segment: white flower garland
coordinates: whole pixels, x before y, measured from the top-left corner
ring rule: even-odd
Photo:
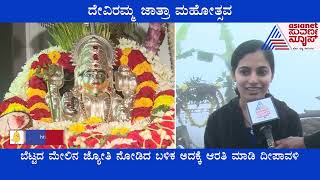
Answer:
[[[129,132],[132,131],[136,130],[140,130],[144,128],[148,125],[148,122],[146,121],[143,121],[132,124],[129,122],[116,122],[104,123],[98,124],[98,126],[96,128],[89,130],[84,131],[87,132],[94,131],[102,134],[103,135],[110,135],[112,131],[112,130],[117,129],[123,128],[127,128]],[[49,123],[36,121],[34,119],[33,123],[33,127],[29,129],[46,130],[51,130],[68,129],[71,125],[75,123],[76,122],[69,121],[65,121]]]
[[[171,71],[169,66],[165,64],[162,64],[159,59],[154,59],[151,64],[154,72],[154,75],[156,79],[159,84],[159,87],[158,92],[163,91],[169,89],[174,89],[174,84],[175,84],[173,72]]]
[[[140,50],[140,51],[146,58],[149,63],[152,63],[149,61],[152,61],[156,55],[154,55],[154,53],[150,51],[149,51],[144,47],[140,45],[135,41],[124,38],[120,38],[119,41],[119,45],[117,47],[121,49],[130,48],[138,50]]]
[[[116,122],[104,123],[98,126],[94,131],[99,132],[105,135],[110,135],[113,129],[127,128],[129,132],[132,131],[136,130],[140,130],[144,128],[148,125],[148,122],[146,121],[140,121],[142,122],[137,122],[133,124],[130,123],[132,122]]]
[[[112,148],[116,145],[126,144],[129,145],[135,142],[136,142],[136,140],[125,138],[117,138],[110,142],[107,142],[102,148],[108,149]]]
[[[42,130],[57,130],[66,129],[71,125],[75,122],[69,121],[63,121],[50,123],[38,121],[37,120],[33,120],[33,126],[29,129]]]

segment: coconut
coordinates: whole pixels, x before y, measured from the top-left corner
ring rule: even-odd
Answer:
[[[0,117],[0,136],[3,137],[9,136],[10,130],[24,130],[28,128],[32,127],[32,120],[30,116],[27,113],[23,112],[13,112],[9,113]]]

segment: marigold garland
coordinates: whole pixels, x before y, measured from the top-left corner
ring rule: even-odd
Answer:
[[[26,93],[28,98],[27,102],[33,102],[29,104],[29,109],[32,119],[39,120],[45,122],[52,122],[50,111],[50,109],[44,99],[47,93],[47,86],[43,78],[37,76],[43,76],[44,72],[50,64],[54,64],[58,65],[68,70],[73,70],[71,63],[71,59],[70,55],[66,53],[54,50],[47,53],[43,53],[38,56],[38,61],[34,61],[31,65],[31,69],[29,73],[29,86]]]
[[[135,60],[130,60],[128,63],[128,65],[131,69],[132,70],[139,64],[140,64],[146,61],[147,60],[148,60],[140,50],[136,49],[133,48],[133,49],[129,55],[128,56],[129,59],[133,59]]]
[[[131,48],[127,48],[123,50],[122,53],[123,53],[120,59],[121,64],[126,65],[127,65],[129,60],[128,57],[129,53],[130,54],[132,49]]]
[[[72,125],[71,125],[68,130],[73,133],[78,134],[79,134],[85,131],[86,129],[85,125],[81,123],[76,123]]]
[[[133,120],[135,122],[136,122],[140,121],[145,120],[146,117],[144,116],[136,116],[138,117],[134,117]]]
[[[151,107],[153,106],[153,102],[152,99],[148,98],[146,98],[142,97],[142,98],[136,100],[133,105],[133,108],[140,108],[147,107]]]
[[[43,103],[45,103],[45,99],[39,96],[33,96],[27,101],[27,105],[29,108],[33,106],[34,104],[42,102]]]
[[[29,113],[29,111],[27,107],[27,102],[26,102],[22,99],[18,97],[14,96],[6,100],[1,103],[0,104],[0,116],[2,116],[8,114],[12,112],[20,111],[21,112]]]
[[[153,107],[154,109],[162,105],[171,106],[174,102],[174,97],[172,96],[166,95],[162,95],[158,97],[157,97],[154,102],[154,106]]]
[[[40,103],[37,103],[33,105],[29,108],[29,111],[32,111],[36,109],[43,109],[49,111],[50,111],[50,110],[46,104],[42,102],[38,102]]]
[[[51,115],[50,111],[45,110],[47,109],[42,109],[36,108],[38,109],[35,109],[31,111],[30,112],[30,116],[35,120],[41,120],[43,118],[50,118],[51,116]]]
[[[144,87],[148,87],[146,86],[153,88],[151,89],[156,90],[157,89],[157,85],[154,81],[148,80],[150,81],[145,81],[139,84],[138,85],[136,89],[136,92],[138,92]]]
[[[144,61],[144,62],[135,66],[133,70],[132,70],[135,75],[138,76],[146,72],[152,73],[152,68],[150,64],[146,61]]]
[[[155,91],[157,88],[157,83],[152,73],[152,68],[150,64],[147,60],[145,56],[138,50],[126,47],[128,48],[121,49],[117,48],[116,52],[118,60],[117,65],[128,65],[134,74],[136,75],[138,84],[136,90],[136,97],[133,103],[133,110],[131,114],[133,122],[138,121],[150,116],[151,109],[147,109],[149,112],[144,111],[143,113],[136,113],[138,108],[147,108],[153,106],[153,100],[155,95]]]
[[[36,71],[36,69],[30,69],[28,76],[28,79],[30,79],[35,75]]]
[[[28,88],[27,91],[27,97],[30,98],[34,96],[40,96],[41,98],[45,98],[46,94],[47,94],[46,91],[39,89],[32,88]]]
[[[131,113],[132,116],[137,117],[147,117],[151,116],[151,112],[150,112],[152,108],[153,107],[141,107],[139,108],[134,108]]]
[[[98,117],[91,117],[85,120],[84,121],[83,123],[87,125],[95,125],[103,122],[103,119],[102,119]]]
[[[51,116],[50,118],[46,118],[44,117],[40,119],[41,122],[45,122],[48,123],[52,122]]]
[[[2,116],[9,113],[17,111],[25,112],[27,113],[29,112],[28,108],[27,108],[23,105],[19,103],[10,103],[9,105],[4,112],[1,113],[1,117]]]
[[[152,99],[154,98],[155,90],[152,88],[148,86],[146,86],[140,89],[140,90],[136,95],[136,99],[139,99],[143,97]]]
[[[174,105],[174,91],[172,90],[166,90],[158,93],[155,99],[153,109],[152,111],[154,115],[160,111],[165,112],[173,105]]]
[[[151,72],[144,72],[144,73],[138,76],[137,77],[137,81],[138,83],[142,83],[142,82],[150,80],[156,83],[157,83],[156,79],[155,78]]]
[[[44,78],[40,78],[36,76],[32,76],[29,81],[29,86],[30,88],[39,89],[45,91],[47,91],[47,87],[43,79]]]
[[[48,54],[49,59],[52,61],[52,64],[56,64],[60,58],[61,57],[60,53],[56,51],[53,51],[49,53]]]
[[[126,134],[130,131],[129,130],[128,128],[115,128],[111,130],[111,135],[118,135],[123,136],[128,135]]]

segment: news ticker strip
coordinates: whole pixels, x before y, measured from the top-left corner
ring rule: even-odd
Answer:
[[[20,153],[20,160],[25,161],[31,161],[31,164],[35,165],[42,161],[86,161],[96,161],[97,165],[101,165],[103,161],[173,161],[193,161],[199,166],[208,161],[278,161],[294,161],[299,160],[300,155],[298,151],[287,150],[279,152],[270,152],[269,150],[251,151],[245,150],[240,152],[239,150],[233,150],[209,152],[205,152],[206,150],[158,150],[136,150],[132,151],[122,150],[76,150],[78,151],[70,150],[45,150],[39,151],[27,150]]]
[[[89,177],[86,179],[100,178],[107,174],[108,178],[112,177],[126,179],[131,179],[136,175],[149,178],[158,177],[162,179],[169,177],[178,177],[175,179],[180,179],[187,176],[193,179],[199,178],[199,174],[203,177],[221,176],[217,179],[224,179],[233,175],[237,179],[244,172],[248,172],[251,176],[258,177],[266,177],[270,180],[269,172],[273,177],[278,172],[282,175],[281,179],[316,179],[317,174],[312,172],[318,172],[318,166],[314,166],[312,162],[319,162],[320,158],[319,154],[320,150],[312,149],[279,149],[275,150],[267,149],[151,149],[125,149],[121,150],[117,149],[53,149],[6,149],[0,151],[0,160],[3,165],[2,168],[3,176],[18,177],[21,179],[25,178],[26,174],[31,173],[39,177],[45,177],[49,175],[53,179],[61,179],[61,174],[68,179],[74,179],[78,177]],[[295,173],[298,166],[301,173]],[[295,177],[299,178],[291,178],[290,175]]]
[[[10,130],[10,144],[17,144],[36,145],[64,145],[64,130]]]

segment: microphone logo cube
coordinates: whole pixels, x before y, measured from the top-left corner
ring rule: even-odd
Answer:
[[[270,116],[270,109],[260,101],[259,101],[256,108],[256,114],[257,118],[264,118],[268,116],[269,114]]]
[[[247,104],[249,116],[252,123],[252,125],[254,125],[270,121],[278,118],[278,115],[274,105],[270,96],[268,98],[257,100],[252,102],[248,102]]]

